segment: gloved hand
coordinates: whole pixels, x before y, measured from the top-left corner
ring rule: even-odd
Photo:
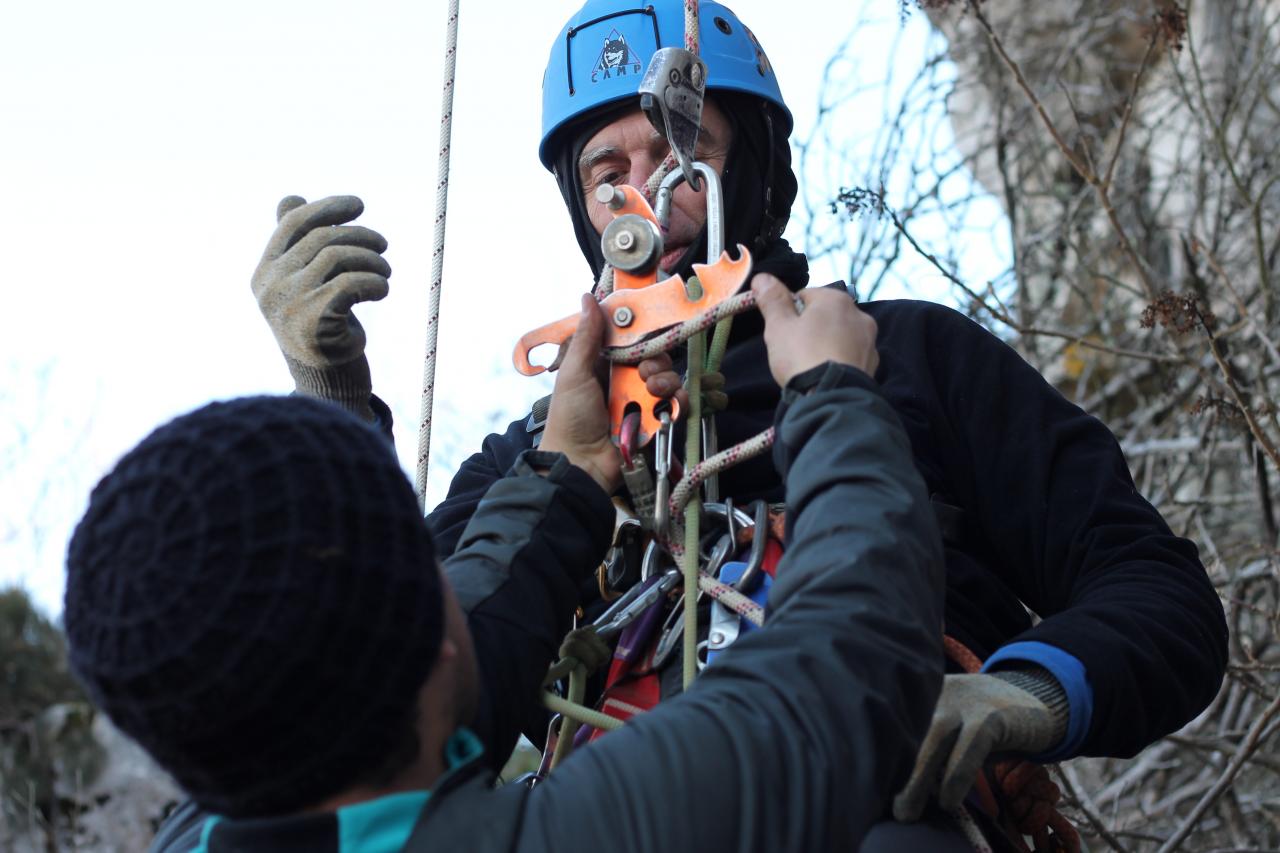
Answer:
[[[310,203],[297,196],[287,196],[277,206],[278,225],[253,276],[251,289],[284,355],[299,394],[329,400],[371,422],[375,419],[370,404],[372,386],[368,362],[364,355],[365,331],[350,310],[357,302],[381,300],[388,294],[391,269],[381,254],[388,246],[381,234],[362,226],[343,225],[363,213],[363,202],[354,196],[334,196]]]
[[[1057,745],[1066,734],[1070,707],[1064,689],[1048,671],[1038,668],[986,674],[945,675],[943,689],[909,781],[893,802],[894,818],[907,823],[920,818],[930,797],[935,795],[943,810],[957,809],[977,778],[986,759],[994,753],[1018,753],[1029,755],[1045,752]]]

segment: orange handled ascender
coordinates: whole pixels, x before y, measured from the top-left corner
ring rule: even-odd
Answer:
[[[694,273],[701,284],[701,295],[691,299],[683,279],[676,275],[658,283],[656,261],[661,255],[662,242],[656,216],[643,196],[631,186],[604,187],[597,194],[603,196],[607,191],[614,219],[601,237],[615,271],[615,290],[600,302],[608,318],[603,342],[610,348],[634,345],[673,325],[695,318],[736,293],[749,278],[752,263],[749,251],[739,244],[739,258],[733,261],[726,252],[713,264],[693,264]],[[655,408],[663,401],[649,394],[635,364],[611,364],[608,404],[613,442],[619,443],[623,417],[636,410],[640,416],[639,446],[644,446],[658,431],[661,422]],[[547,368],[529,362],[529,352],[544,344],[564,345],[576,330],[578,318],[576,314],[527,332],[519,341],[512,357],[517,370],[527,376],[537,375]],[[668,402],[673,420],[678,413],[674,399]]]

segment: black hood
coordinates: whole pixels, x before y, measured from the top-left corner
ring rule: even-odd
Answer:
[[[753,256],[753,270],[775,274],[794,290],[802,289],[808,282],[808,266],[806,256],[791,249],[782,235],[797,193],[797,182],[791,166],[791,154],[783,122],[772,105],[752,95],[719,91],[712,96],[732,125],[732,142],[722,178],[725,209],[725,246],[732,251],[738,242],[749,247]],[[554,159],[554,172],[569,213],[581,251],[597,279],[604,265],[599,236],[589,220],[576,164],[587,141],[605,125],[638,108],[638,102],[630,102],[605,112],[592,114],[561,129]],[[687,277],[693,263],[703,261],[706,242],[705,226],[699,237],[682,258],[675,271]]]

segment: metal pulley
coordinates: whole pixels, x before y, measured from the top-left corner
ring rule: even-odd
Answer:
[[[605,260],[616,269],[635,274],[642,273],[656,268],[663,251],[663,239],[656,225],[641,215],[635,214],[624,214],[612,220],[605,229],[601,238],[601,246]],[[611,186],[600,189],[612,191]]]

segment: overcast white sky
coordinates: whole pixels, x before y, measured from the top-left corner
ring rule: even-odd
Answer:
[[[72,2],[8,4],[0,34],[0,228],[7,261],[0,359],[5,378],[0,396],[0,582],[19,580],[52,612],[60,610],[64,546],[92,487],[118,457],[159,423],[212,399],[292,389],[292,382],[249,290],[249,278],[273,228],[276,201],[284,195],[358,194],[367,203],[362,222],[388,237],[393,289],[388,300],[356,311],[367,329],[376,391],[394,408],[401,459],[413,470],[430,256],[446,3],[225,0],[216,4],[129,0],[113,3]],[[576,309],[576,296],[591,286],[553,180],[538,164],[540,84],[550,43],[579,0],[498,3],[463,0],[433,460],[429,505],[441,499],[454,468],[492,426],[520,416],[549,386],[510,369],[511,346],[522,332]],[[801,131],[812,125],[823,65],[856,20],[859,3],[738,0],[733,7],[764,42]],[[898,0],[867,0],[884,31],[861,36],[867,73],[883,73],[899,12]],[[916,14],[893,62],[918,64],[926,24]]]

